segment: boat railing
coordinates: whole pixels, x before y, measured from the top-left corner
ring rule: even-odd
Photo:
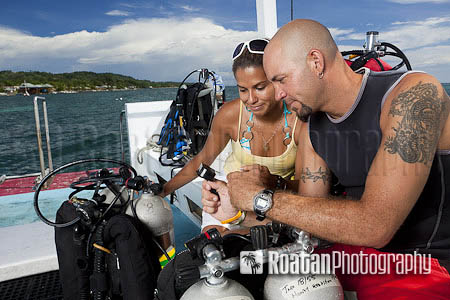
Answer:
[[[33,101],[34,105],[35,120],[36,126],[36,131],[38,150],[39,154],[40,168],[41,172],[36,181],[37,185],[45,175],[53,171],[53,164],[50,144],[50,140],[48,120],[46,100],[45,97],[35,96]],[[44,157],[43,144],[42,139],[39,108],[38,100],[42,100],[42,107],[43,113],[45,134],[46,142],[46,146],[48,162],[48,168],[46,168]]]

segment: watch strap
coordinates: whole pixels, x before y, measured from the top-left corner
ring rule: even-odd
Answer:
[[[256,215],[256,220],[261,221],[265,219],[267,211],[272,207],[273,203],[273,201],[271,201],[271,205],[267,210],[263,211],[256,207],[255,202],[258,197],[262,194],[270,194],[271,199],[272,198],[274,193],[275,192],[269,189],[264,189],[255,196],[253,202],[254,200],[254,211]]]

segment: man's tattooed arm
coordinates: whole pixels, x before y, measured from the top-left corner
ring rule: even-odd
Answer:
[[[389,113],[389,115],[402,117],[397,126],[392,128],[395,132],[392,136],[388,136],[387,140],[384,144],[384,150],[391,154],[398,154],[404,162],[413,163],[419,162],[429,166],[433,160],[436,147],[438,143],[442,127],[448,115],[449,105],[448,98],[445,94],[439,98],[437,86],[432,83],[424,83],[420,82],[408,90],[399,94],[392,102]]]
[[[331,174],[329,170],[325,168],[323,170],[321,166],[317,171],[311,171],[307,166],[306,168],[302,168],[301,175],[301,179],[305,184],[307,180],[311,180],[312,182],[316,182],[320,180],[322,180],[324,185],[328,183],[327,182],[331,181]]]

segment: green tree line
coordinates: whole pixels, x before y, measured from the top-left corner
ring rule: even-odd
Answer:
[[[179,83],[175,82],[157,82],[146,80],[138,80],[133,78],[133,77],[110,73],[79,72],[67,73],[60,73],[56,74],[45,72],[33,72],[35,71],[25,72],[0,71],[0,90],[7,86],[20,86],[25,80],[27,83],[38,84],[51,84],[57,91],[66,90],[83,90],[87,88],[91,89],[95,89],[96,86],[106,86],[115,87],[119,89],[127,88],[133,86],[137,88],[162,87],[177,87]]]

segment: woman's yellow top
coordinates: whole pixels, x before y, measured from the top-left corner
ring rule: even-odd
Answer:
[[[286,150],[281,155],[272,157],[266,157],[254,155],[248,150],[241,147],[239,141],[237,141],[231,140],[232,151],[226,160],[224,166],[224,170],[226,174],[236,171],[239,171],[242,166],[255,164],[264,165],[269,169],[270,173],[285,178],[289,178],[294,174],[295,168],[295,163],[297,148],[293,137]],[[239,119],[238,132],[237,136],[239,140],[243,104],[241,100],[240,106]],[[296,117],[292,132],[292,136],[294,135],[298,117]]]

